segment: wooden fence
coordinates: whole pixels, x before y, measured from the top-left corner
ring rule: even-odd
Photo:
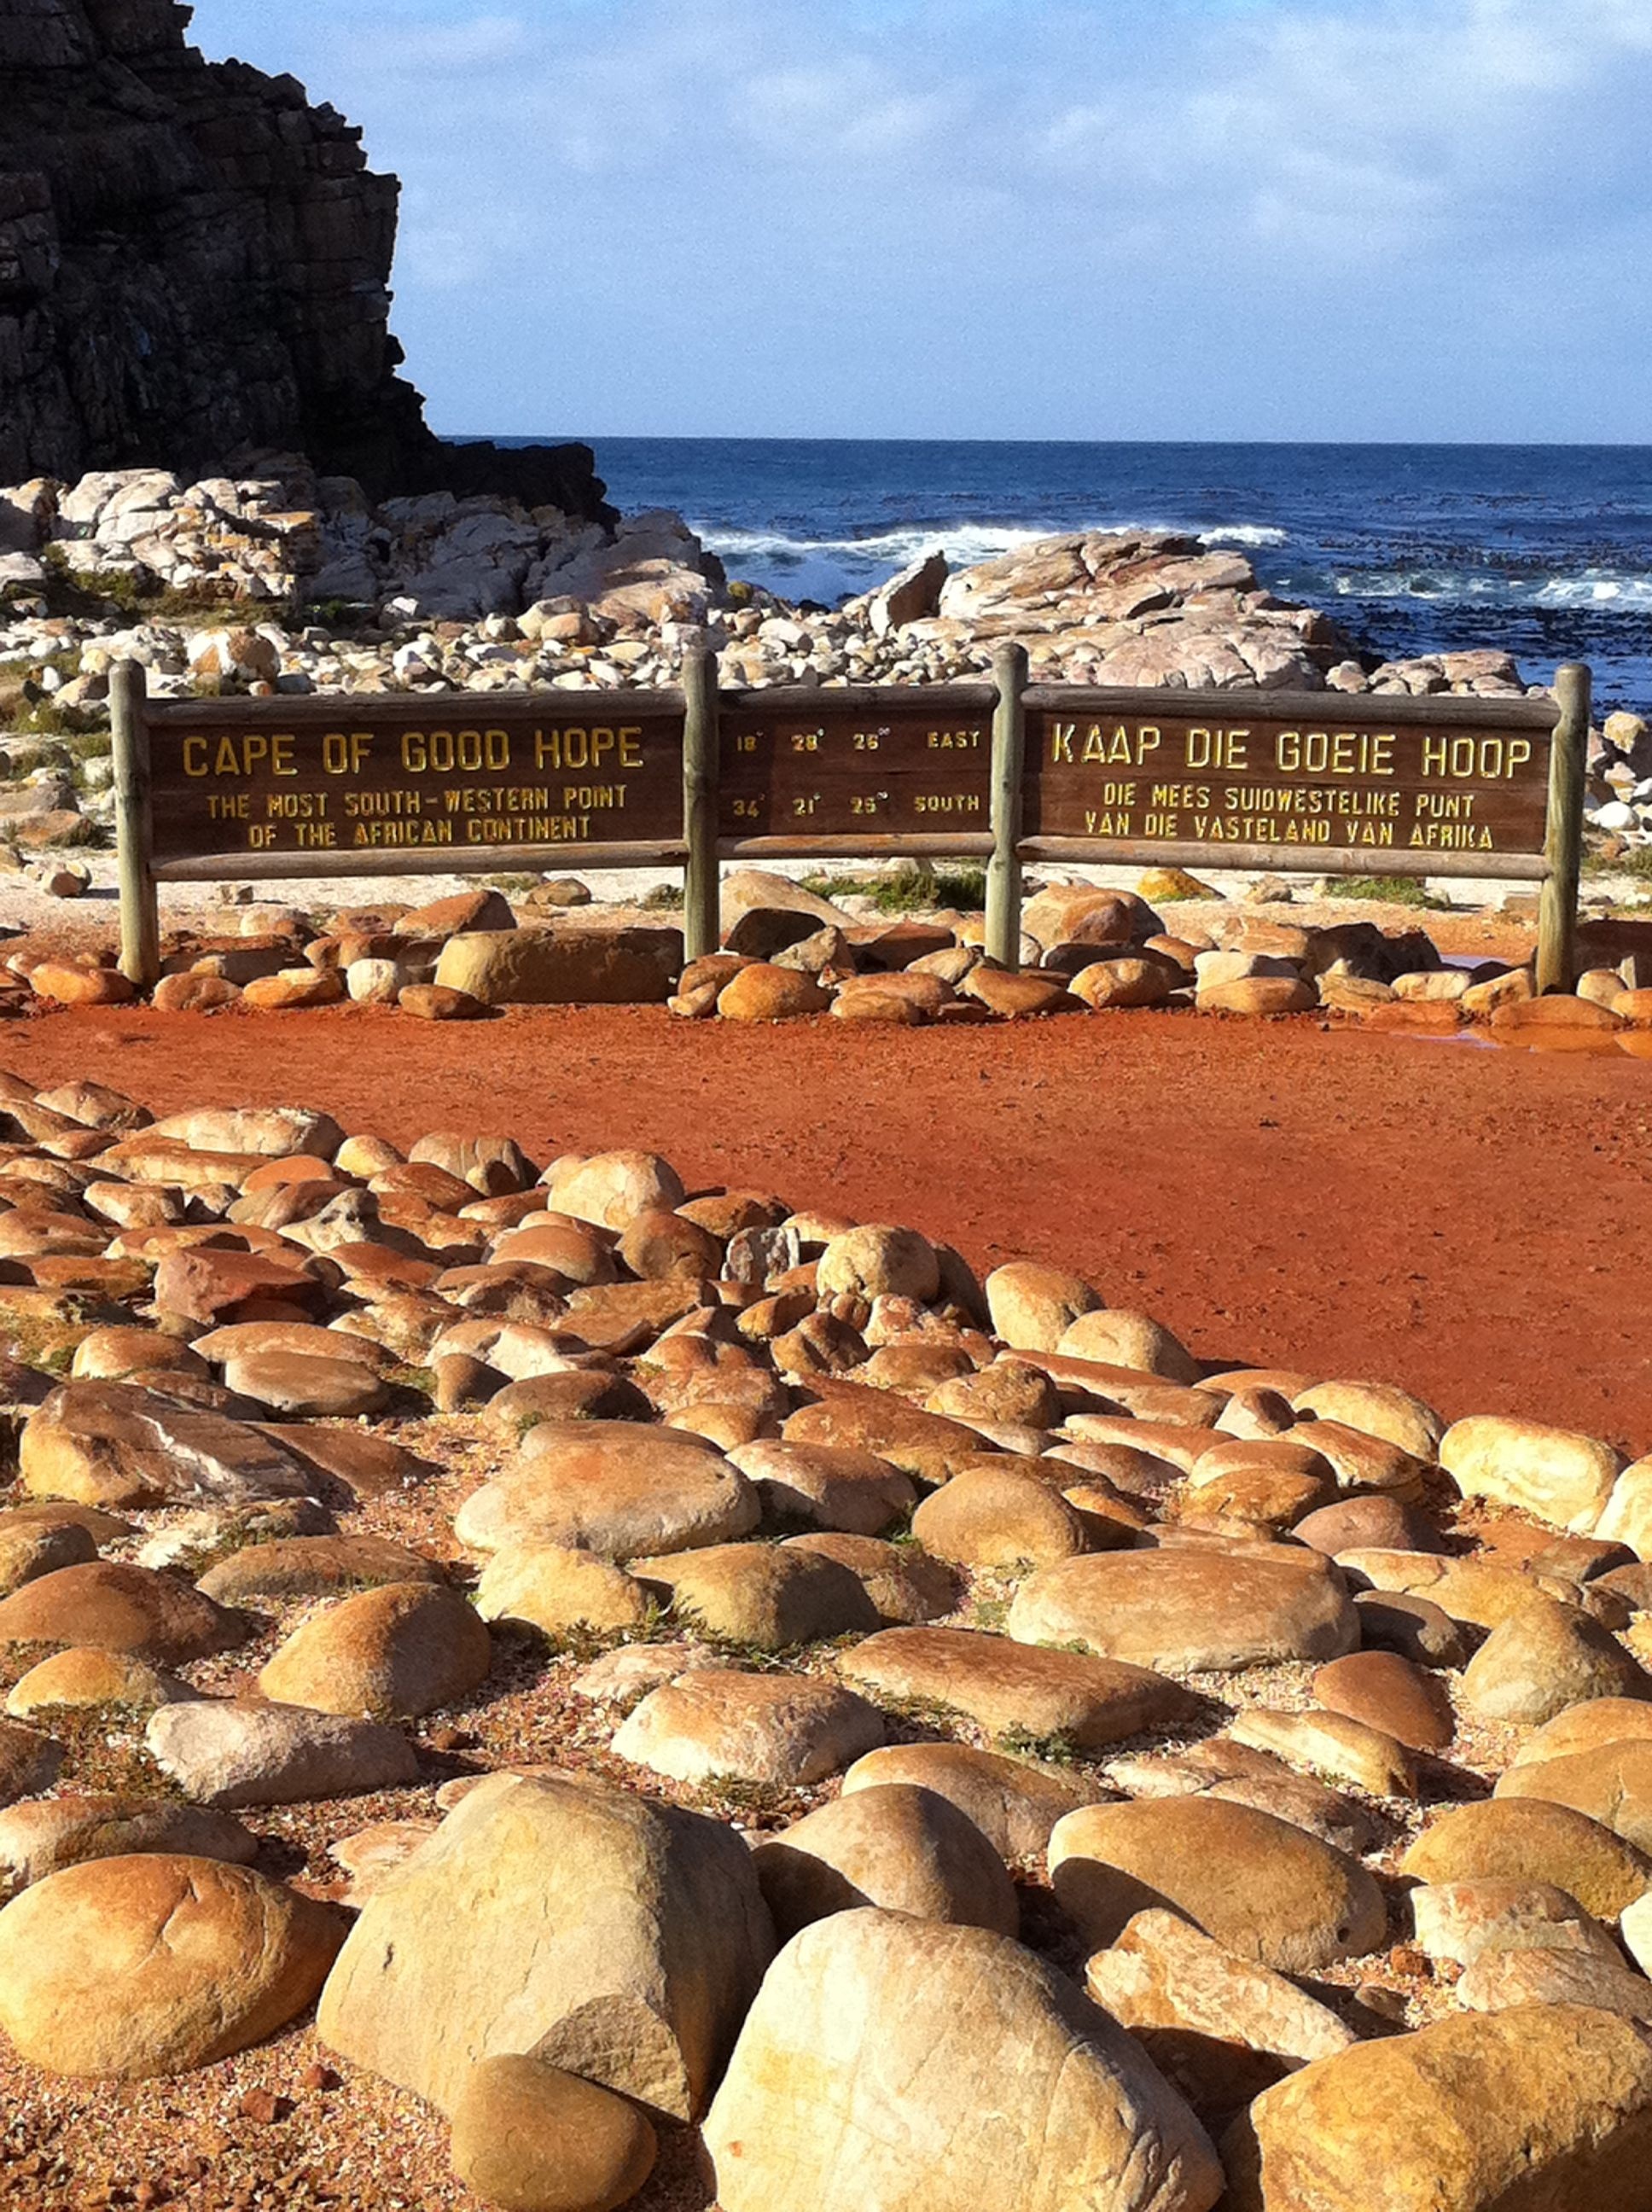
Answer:
[[[489,872],[556,866],[683,867],[686,955],[698,957],[718,943],[718,875],[721,862],[835,858],[980,859],[987,862],[987,951],[1008,969],[1018,964],[1022,871],[1026,861],[1528,880],[1541,884],[1539,988],[1566,988],[1572,975],[1591,678],[1586,667],[1562,668],[1551,699],[1031,687],[1022,647],[999,648],[990,683],[917,687],[722,689],[710,653],[689,656],[678,690],[446,693],[149,701],[142,665],[125,660],[112,673],[123,970],[146,988],[159,973],[158,884]]]

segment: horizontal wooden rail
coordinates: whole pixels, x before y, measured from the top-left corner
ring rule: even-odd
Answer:
[[[254,881],[522,872],[542,874],[556,863],[558,848],[469,845],[462,847],[380,848],[246,853],[201,856],[157,863],[152,872],[157,882],[196,883],[229,879]],[[568,846],[564,849],[568,868],[683,867],[688,858],[687,843],[670,842]]]
[[[1560,713],[1552,697],[1487,697],[1457,695],[1351,694],[1337,691],[1203,690],[1166,686],[1151,690],[1047,684],[1029,686],[1022,697],[1025,711],[1141,719],[1157,711],[1169,718],[1203,714],[1231,725],[1248,718],[1299,720],[1315,728],[1364,730],[1422,726],[1553,730]]]
[[[1307,845],[1235,845],[1216,848],[1205,844],[1145,841],[1110,841],[1103,844],[1081,838],[1045,837],[1022,841],[1017,849],[1022,860],[1087,865],[1091,866],[1139,866],[1357,877],[1477,878],[1542,882],[1550,874],[1549,864],[1544,856],[1327,848]]]

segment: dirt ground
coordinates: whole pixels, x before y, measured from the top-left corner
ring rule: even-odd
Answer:
[[[1057,1261],[1090,1277],[1110,1304],[1152,1311],[1206,1357],[1400,1381],[1447,1413],[1512,1412],[1608,1435],[1638,1453],[1652,1449],[1652,1345],[1645,1323],[1652,1219],[1652,1064],[1620,1051],[1530,1054],[1475,1041],[1418,1040],[1301,1021],[1257,1023],[1140,1012],[993,1027],[883,1031],[818,1019],[764,1030],[681,1023],[658,1008],[512,1010],[484,1025],[427,1026],[388,1011],[347,1006],[312,1013],[167,1017],[145,1007],[43,1014],[0,1032],[0,1063],[40,1085],[84,1074],[116,1085],[161,1112],[207,1103],[303,1102],[402,1144],[440,1127],[513,1133],[538,1158],[629,1144],[665,1152],[690,1185],[772,1188],[795,1204],[908,1223],[957,1244],[979,1268],[1018,1255]]]

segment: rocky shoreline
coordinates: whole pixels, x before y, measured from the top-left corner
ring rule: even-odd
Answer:
[[[1488,649],[1388,663],[1360,650],[1329,616],[1267,592],[1245,556],[1168,533],[1067,535],[956,573],[937,554],[836,611],[790,605],[728,576],[677,515],[661,513],[594,521],[489,496],[369,499],[360,485],[286,459],[253,475],[185,484],[163,471],[100,471],[69,486],[44,479],[0,491],[0,708],[1,815],[25,848],[95,841],[111,816],[105,732],[110,665],[121,656],[142,661],[155,697],[587,690],[672,684],[688,652],[709,647],[726,686],[920,684],[981,678],[1005,639],[1025,644],[1034,681],[1194,689],[1517,697],[1534,691],[1509,655]],[[1587,805],[1594,828],[1623,851],[1652,840],[1652,725],[1618,712],[1593,735]]]

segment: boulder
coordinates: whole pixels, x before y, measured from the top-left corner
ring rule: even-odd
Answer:
[[[135,1711],[151,1710],[160,1705],[192,1698],[198,1694],[187,1682],[125,1654],[94,1647],[73,1647],[57,1652],[28,1670],[15,1685],[6,1698],[6,1712],[21,1719],[56,1708],[81,1709],[112,1706]]]
[[[1114,1943],[1134,1913],[1151,1908],[1169,1908],[1239,1955],[1285,1973],[1314,1973],[1341,1960],[1365,1955],[1383,1943],[1388,1915],[1381,1890],[1359,1862],[1297,1826],[1252,1807],[1197,1796],[1086,1807],[1063,1818],[1052,1834],[1048,1857],[1052,1883],[1065,1910],[1092,1947]]]
[[[682,1182],[670,1164],[653,1153],[623,1150],[584,1158],[574,1158],[555,1164],[545,1176],[550,1209],[599,1226],[623,1232],[638,1215],[657,1209],[672,1210],[683,1204],[685,1195]]]
[[[752,1482],[765,1513],[780,1520],[809,1523],[823,1529],[872,1538],[912,1510],[918,1493],[909,1476],[873,1454],[846,1448],[780,1443],[762,1438],[731,1449],[727,1457]]]
[[[477,1611],[484,1621],[507,1620],[522,1623],[555,1638],[580,1628],[602,1633],[642,1628],[649,1619],[650,1600],[642,1583],[617,1566],[587,1552],[549,1546],[534,1546],[496,1553],[484,1569],[476,1592]]]
[[[259,1841],[228,1814],[197,1807],[134,1799],[65,1795],[15,1805],[0,1815],[0,1868],[15,1887],[25,1887],[72,1865],[102,1857],[159,1853],[208,1858],[236,1864],[250,1864],[257,1856]]]
[[[339,2052],[451,2112],[477,2062],[520,2054],[574,2074],[679,2121],[697,2117],[723,2064],[772,1952],[772,1932],[745,1844],[717,1821],[608,1788],[559,1779],[497,1775],[471,1791],[431,1838],[370,1897],[326,1985],[317,2022],[323,2040]]]
[[[1652,1862],[1599,1821],[1566,1805],[1534,1799],[1501,1797],[1454,1808],[1436,1817],[1405,1852],[1399,1870],[1423,1882],[1442,1884],[1491,1878],[1547,1883],[1565,1892],[1599,1920],[1612,1921],[1652,1884]]]
[[[702,1783],[723,1777],[788,1790],[819,1781],[883,1741],[883,1720],[867,1702],[836,1685],[813,1677],[707,1669],[671,1680],[645,1697],[619,1729],[611,1746],[616,1756],[678,1781]]]
[[[1652,1855],[1652,1741],[1634,1740],[1601,1744],[1595,1747],[1509,1767],[1497,1783],[1496,1802],[1534,1801],[1574,1809],[1609,1829],[1643,1852]]]
[[[1007,1462],[1002,1474],[987,1466],[962,1473],[920,1504],[911,1522],[912,1534],[933,1556],[975,1569],[1007,1569],[1023,1564],[1042,1566],[1084,1553],[1091,1544],[1084,1517],[1048,1482],[1018,1474]]]
[[[561,924],[550,928],[491,928],[450,936],[441,950],[434,980],[437,989],[459,992],[479,1006],[664,1003],[675,991],[683,963],[683,938],[678,928],[635,925],[618,928]]]
[[[1054,1824],[1067,1813],[1105,1796],[1102,1785],[1084,1781],[1078,1774],[955,1743],[926,1741],[883,1747],[860,1757],[842,1778],[843,1799],[860,1791],[903,1783],[944,1797],[964,1814],[1001,1856],[1008,1860],[1042,1857]]]
[[[101,1858],[68,1868],[29,1887],[0,1913],[0,2021],[21,2057],[52,2073],[131,2080],[181,2074],[250,2048],[306,2009],[321,1987],[340,1945],[343,1923],[333,1911],[249,1869],[202,1857],[142,1854]]]
[[[149,1723],[145,1740],[150,1756],[192,1801],[229,1808],[292,1803],[404,1786],[418,1779],[418,1763],[412,1747],[402,1732],[378,1723],[319,1712],[310,1708],[212,1698],[169,1704],[158,1708]]]
[[[1179,1686],[1144,1668],[1073,1651],[1031,1648],[997,1635],[966,1629],[908,1626],[887,1629],[845,1653],[839,1663],[845,1678],[872,1696],[939,1705],[966,1714],[991,1735],[1034,1741],[1053,1739],[1090,1751],[1153,1727],[1191,1717],[1193,1702]]]
[[[434,1562],[389,1539],[366,1534],[288,1537],[252,1543],[216,1561],[198,1580],[196,1587],[221,1605],[242,1606],[268,1599],[282,1602],[382,1584],[445,1582],[444,1571]]]
[[[1323,1708],[1382,1731],[1415,1751],[1439,1753],[1449,1747],[1455,1729],[1450,1699],[1438,1681],[1407,1660],[1389,1651],[1362,1650],[1319,1668],[1310,1686],[1314,1698]]]
[[[733,1543],[633,1562],[632,1573],[669,1591],[672,1610],[680,1618],[720,1642],[763,1650],[778,1650],[841,1635],[869,1632],[880,1625],[876,1609],[859,1580],[848,1568],[824,1556],[772,1543]]]
[[[1208,2125],[1220,2123],[1284,2075],[1353,2045],[1358,2039],[1335,2013],[1283,1976],[1228,1949],[1173,1912],[1151,1908],[1133,1916],[1113,1947],[1093,1954],[1086,1966],[1086,1989],[1099,2005],[1136,2038],[1149,2057]]]
[[[504,2055],[482,2059],[466,2075],[452,2111],[452,2160],[455,2176],[499,2212],[612,2212],[635,2197],[652,2173],[659,2148],[653,2128],[643,2112],[614,2092],[529,2055]]]
[[[913,1545],[898,1545],[858,1534],[824,1531],[806,1534],[786,1540],[790,1547],[835,1560],[858,1576],[881,1621],[890,1626],[916,1625],[938,1618],[956,1609],[960,1592],[952,1570]]]
[[[1563,1711],[1515,1747],[1511,1764],[1518,1765],[1593,1751],[1613,1744],[1652,1741],[1652,1699],[1608,1697],[1580,1703]]]
[[[1461,1691],[1467,1704],[1484,1718],[1531,1724],[1546,1722],[1567,1707],[1604,1698],[1652,1698],[1652,1682],[1613,1636],[1582,1609],[1535,1593],[1491,1632],[1463,1674]]]
[[[187,1407],[175,1398],[121,1381],[76,1381],[57,1389],[30,1416],[20,1440],[19,1465],[25,1487],[35,1496],[68,1498],[114,1510],[204,1500],[234,1505],[316,1493],[315,1473],[278,1442],[254,1427],[213,1411]]]
[[[486,1679],[491,1662],[491,1638],[473,1606],[446,1584],[410,1583],[383,1585],[343,1599],[307,1619],[279,1647],[258,1675],[259,1690],[270,1700],[337,1715],[361,1715],[380,1718],[420,1717],[465,1699]]]
[[[716,1000],[717,1012],[722,1018],[748,1022],[768,1022],[789,1019],[826,1012],[831,1005],[831,994],[812,976],[797,969],[755,961],[740,970],[720,991]]]
[[[1417,1943],[1429,1958],[1468,1966],[1486,1951],[1573,1948],[1621,1964],[1621,1954],[1610,1932],[1564,1891],[1550,1883],[1527,1881],[1515,1878],[1485,1877],[1420,1887],[1411,1892],[1410,1902]]]
[[[1100,1309],[1104,1302],[1084,1279],[1062,1270],[1033,1262],[1011,1262],[994,1270],[987,1279],[985,1288],[993,1333],[1013,1349],[1054,1352],[1078,1317]]]
[[[244,1641],[248,1627],[238,1615],[219,1606],[178,1578],[124,1562],[100,1560],[45,1575],[0,1601],[0,1643],[94,1646],[167,1668],[214,1656]]]
[[[1070,1560],[1040,1571],[1023,1583],[1010,1610],[1009,1633],[1019,1643],[1080,1646],[1100,1656],[1184,1672],[1228,1671],[1277,1661],[1339,1658],[1358,1640],[1358,1619],[1339,1576],[1319,1554],[1280,1550],[1279,1557],[1176,1546],[1140,1552],[1114,1552]]]
[[[1647,2160],[1652,2150],[1652,2044],[1631,2021],[1581,2006],[1528,2005],[1495,2014],[1454,2015],[1412,2033],[1360,2044],[1265,2091],[1224,2142],[1232,2212],[1563,2212],[1587,2205],[1628,2209],[1644,2201]]]
[[[1620,1456],[1610,1444],[1588,1436],[1519,1419],[1481,1415],[1458,1421],[1447,1431],[1439,1446],[1439,1463],[1465,1497],[1485,1498],[1521,1510],[1558,1527],[1586,1534],[1594,1532],[1610,1499],[1621,1467]]]
[[[1222,2171],[1198,2123],[1126,2033],[1054,1970],[1005,1936],[870,1910],[838,1913],[804,1930],[768,1972],[705,2126],[718,2203],[729,2212],[1210,2212],[1223,2188]]]
[[[529,1431],[513,1467],[464,1501],[454,1520],[455,1533],[467,1547],[483,1552],[544,1545],[586,1549],[617,1560],[718,1545],[747,1535],[757,1526],[761,1508],[752,1486],[710,1443],[683,1432],[621,1422],[545,1421]]]
[[[870,1300],[887,1296],[926,1302],[938,1297],[941,1285],[940,1262],[934,1247],[916,1231],[899,1226],[869,1224],[851,1229],[828,1241],[817,1265],[817,1286],[822,1297],[844,1293]]]
[[[782,1944],[809,1923],[834,1913],[870,1905],[925,1919],[989,1928],[1008,1936],[1019,1934],[1019,1909],[1002,1858],[970,1819],[946,1798],[912,1784],[893,1783],[864,1788],[825,1804],[793,1826],[756,1844],[753,1864]]]
[[[9,1805],[18,1799],[50,1788],[58,1777],[63,1760],[63,1748],[50,1737],[9,1720],[0,1722],[0,1805]]]

